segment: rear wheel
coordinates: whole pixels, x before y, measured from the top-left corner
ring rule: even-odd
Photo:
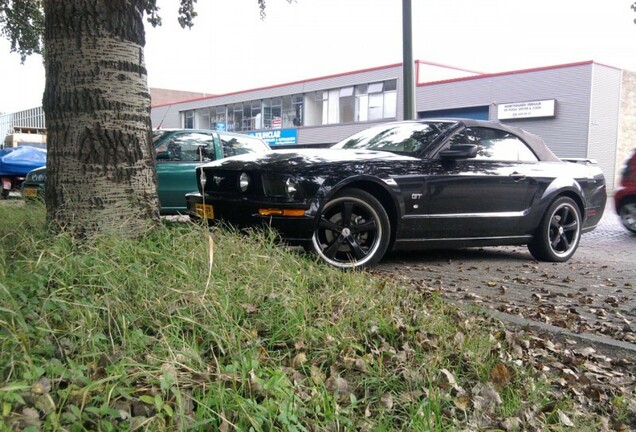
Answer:
[[[579,209],[577,205],[571,198],[565,197],[560,197],[551,204],[543,218],[539,227],[533,239],[528,245],[528,249],[535,258],[542,261],[559,262],[567,261],[575,252],[579,244],[581,232],[581,218]]]
[[[355,268],[369,266],[378,262],[384,254],[388,246],[390,238],[390,224],[388,216],[383,206],[373,195],[358,189],[346,189],[327,202],[322,210],[312,238],[313,250],[326,262],[339,268]]]
[[[636,233],[636,198],[632,197],[622,202],[618,210],[618,214],[624,227],[632,233]]]

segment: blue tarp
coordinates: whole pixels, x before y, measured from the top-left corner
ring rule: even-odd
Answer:
[[[34,169],[45,165],[47,152],[43,149],[29,146],[21,146],[2,149],[0,149],[0,175],[16,175],[23,176]]]

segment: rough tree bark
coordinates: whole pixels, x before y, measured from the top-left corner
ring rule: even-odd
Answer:
[[[143,50],[145,43],[143,0],[45,0],[45,61],[46,81],[43,102],[47,125],[48,143],[46,199],[48,220],[55,227],[66,230],[79,237],[91,237],[97,234],[119,233],[129,237],[137,236],[159,221],[154,160],[151,144],[150,101]]]

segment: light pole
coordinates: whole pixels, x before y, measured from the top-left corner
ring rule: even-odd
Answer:
[[[415,89],[414,66],[412,43],[412,27],[411,0],[403,0],[402,7],[403,52],[403,116],[404,120],[411,120],[415,119]]]

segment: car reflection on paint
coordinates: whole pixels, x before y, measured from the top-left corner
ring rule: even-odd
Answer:
[[[437,248],[526,244],[534,258],[558,262],[570,259],[578,247],[581,234],[593,230],[601,219],[606,201],[605,178],[596,164],[586,160],[564,161],[555,156],[540,138],[521,129],[494,122],[472,120],[440,119],[379,124],[352,136],[328,149],[285,150],[212,162],[197,168],[199,193],[187,194],[188,209],[193,217],[207,218],[210,223],[225,222],[239,227],[270,226],[277,230],[284,241],[312,250],[325,262],[341,268],[353,268],[374,265],[390,250],[411,250]]]

